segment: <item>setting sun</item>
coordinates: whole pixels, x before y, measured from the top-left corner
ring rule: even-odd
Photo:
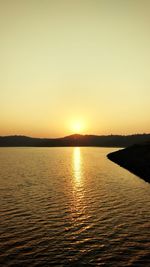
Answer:
[[[81,121],[74,121],[73,123],[72,121],[71,128],[72,132],[75,133],[82,133],[84,129],[84,123]]]

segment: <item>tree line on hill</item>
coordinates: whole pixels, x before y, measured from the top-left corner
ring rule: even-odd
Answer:
[[[14,135],[16,136],[1,136],[0,139],[0,147],[19,147],[23,146],[36,147],[54,147],[81,146],[85,146],[106,147],[125,147],[144,142],[150,141],[150,134],[145,134],[123,135],[105,135],[101,136],[95,135],[84,135],[74,134],[72,135],[60,138],[36,138],[24,136]]]

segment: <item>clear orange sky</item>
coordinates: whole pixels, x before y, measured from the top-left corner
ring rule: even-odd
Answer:
[[[125,134],[150,132],[150,12],[150,0],[53,0],[0,0],[0,120],[0,135],[21,134],[33,136],[50,137],[63,136],[75,132],[74,124],[79,121],[85,134]]]

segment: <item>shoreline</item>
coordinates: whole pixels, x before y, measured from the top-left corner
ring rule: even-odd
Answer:
[[[132,173],[136,175],[145,180],[145,181],[150,183],[150,142],[146,142],[148,143],[137,144],[108,154],[107,157],[108,159],[122,167],[126,169]]]

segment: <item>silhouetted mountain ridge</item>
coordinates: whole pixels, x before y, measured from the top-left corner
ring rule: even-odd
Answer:
[[[60,138],[37,138],[20,135],[8,136],[1,136],[0,139],[0,147],[7,147],[22,146],[43,147],[57,147],[62,146],[60,147],[67,146],[88,146],[109,147],[126,147],[138,143],[150,141],[150,134],[145,134],[123,135],[100,135],[102,136],[94,135],[86,135],[75,134],[67,136]]]

